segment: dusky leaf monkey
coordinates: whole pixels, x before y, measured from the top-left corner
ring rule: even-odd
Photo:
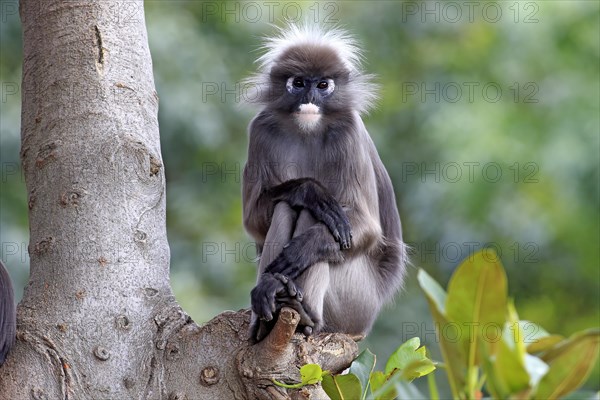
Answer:
[[[325,30],[316,26],[292,24],[265,42],[265,55],[258,59],[259,72],[247,81],[255,88],[247,97],[264,107],[249,124],[248,160],[243,173],[243,218],[245,227],[255,240],[260,254],[257,283],[251,294],[252,311],[251,336],[260,341],[269,331],[279,310],[285,305],[296,309],[301,315],[300,330],[307,334],[322,332],[340,332],[360,336],[369,332],[382,306],[392,299],[402,285],[406,261],[406,252],[392,183],[360,116],[371,107],[376,97],[376,89],[371,76],[361,72],[361,52],[351,36],[339,29]]]

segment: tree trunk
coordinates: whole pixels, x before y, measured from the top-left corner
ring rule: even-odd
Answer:
[[[29,199],[31,276],[18,310],[17,342],[0,372],[0,399],[233,399],[325,397],[318,386],[288,393],[272,385],[271,377],[288,382],[298,380],[298,367],[313,361],[334,372],[344,369],[356,354],[358,346],[344,335],[322,335],[309,339],[292,335],[299,319],[292,310],[283,311],[275,329],[269,337],[254,347],[247,341],[248,311],[224,313],[199,328],[174,300],[169,281],[169,249],[166,237],[165,208],[165,176],[161,156],[157,117],[158,97],[155,91],[143,12],[143,1],[76,0],[20,0],[24,50],[22,97],[22,162]]]

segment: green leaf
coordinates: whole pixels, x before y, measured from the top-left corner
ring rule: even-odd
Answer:
[[[550,334],[538,324],[525,320],[520,320],[518,323],[523,334],[527,352],[531,354],[536,353],[540,353],[549,349],[561,341],[565,339],[563,336]]]
[[[332,375],[328,374],[323,376],[322,387],[331,400],[355,400],[360,398],[361,394],[361,384],[358,377],[351,373],[343,375]]]
[[[376,371],[371,374],[370,378],[370,382],[371,392],[373,396],[376,400],[392,400],[396,398],[396,392],[394,388],[393,382],[388,382],[388,376],[380,371]],[[398,375],[394,379],[401,379]]]
[[[579,390],[577,391],[572,393],[562,398],[561,400],[600,400],[600,391],[596,391],[596,392],[588,390]]]
[[[421,288],[425,293],[429,301],[433,303],[441,315],[445,316],[445,309],[446,299],[447,295],[443,288],[423,269],[419,269],[417,277],[419,284]]]
[[[386,364],[385,370],[385,374],[389,375],[395,371],[399,370],[403,378],[409,381],[428,374],[435,370],[435,365],[427,356],[425,347],[420,347],[420,339],[416,337],[408,340],[404,343],[391,355]]]
[[[524,344],[529,345],[537,342],[541,339],[550,336],[548,332],[539,325],[533,322],[525,320],[519,320],[518,323],[523,334]]]
[[[429,398],[421,393],[415,385],[409,382],[401,381],[397,381],[394,388],[397,394],[397,399],[408,400],[424,400]]]
[[[483,333],[492,329],[501,332],[505,322],[507,311],[507,282],[505,272],[497,255],[489,249],[484,249],[469,256],[455,271],[449,283],[445,306],[448,321],[458,324],[461,334],[460,340],[464,351],[468,356],[468,367],[477,365],[477,349],[480,339],[485,339]],[[487,345],[492,344],[488,340]]]
[[[527,349],[528,353],[541,353],[551,349],[561,342],[566,339],[560,335],[550,335],[548,336],[542,337],[531,343],[527,345]]]
[[[538,381],[548,368],[543,361],[535,357],[527,355],[525,348],[526,337],[522,329],[524,325],[520,323],[517,313],[511,300],[507,306],[509,320],[505,325],[497,345],[485,347],[483,349],[488,359],[484,364],[484,370],[488,378],[487,386],[489,391],[497,398],[506,398],[510,396],[518,397],[522,393],[528,393],[531,386]]]
[[[371,376],[371,382],[372,396],[377,400],[392,400],[396,398],[401,399],[427,399],[427,397],[418,390],[415,385],[404,380],[400,374],[386,375],[380,371],[376,371]]]
[[[415,379],[429,374],[436,369],[435,365],[432,360],[425,358],[427,359],[414,360],[404,367],[400,372],[402,378],[408,381],[411,381]]]
[[[507,304],[508,323],[504,325],[502,335],[504,342],[510,346],[510,348],[515,350],[521,364],[524,364],[526,351],[526,340],[528,339],[525,335],[523,328],[526,325],[521,324],[512,299]]]
[[[359,380],[361,384],[361,395],[360,400],[365,399],[368,391],[369,382],[369,378],[374,369],[376,362],[376,356],[366,348],[364,351],[360,353],[358,357],[355,359],[350,367],[350,373],[355,375]]]
[[[404,369],[410,362],[426,358],[425,348],[419,349],[420,343],[419,337],[415,337],[408,340],[398,347],[398,348],[389,358],[386,364],[385,371],[386,374],[390,374],[395,369]]]
[[[429,398],[432,400],[438,400],[440,399],[436,381],[435,380],[435,374],[429,374],[427,376],[429,392]]]
[[[301,381],[304,385],[315,384],[322,381],[323,377],[323,372],[321,367],[317,364],[306,364],[300,368]]]
[[[600,330],[596,329],[590,329],[576,334],[547,351],[541,358],[551,366],[548,373],[542,378],[535,393],[535,398],[554,399],[561,397],[575,390],[584,383],[593,368],[598,357],[598,351],[600,347]]]
[[[425,293],[436,329],[437,338],[444,361],[446,371],[454,399],[459,397],[459,389],[464,388],[465,380],[466,357],[456,337],[450,335],[452,326],[448,321],[445,314],[446,294],[439,284],[424,271],[420,269],[417,276],[420,287]]]
[[[489,352],[490,349],[483,347],[482,349],[483,355],[482,359],[483,361],[482,366],[484,371],[486,375],[486,379],[485,384],[487,391],[492,395],[491,397],[495,399],[501,399],[507,397],[506,389],[505,389],[496,372],[495,365],[493,364],[494,358]]]
[[[529,386],[530,377],[525,367],[525,362],[524,357],[521,357],[518,347],[512,347],[503,338],[499,343],[496,356],[492,364],[495,373],[497,377],[497,381],[500,385],[502,397],[507,397],[506,395],[514,394],[527,389]],[[489,371],[485,372],[489,375],[493,373]]]
[[[321,368],[318,364],[306,364],[300,368],[301,382],[294,384],[286,384],[278,381],[272,378],[273,383],[278,386],[290,389],[295,389],[300,388],[307,385],[316,384],[320,382],[325,374]]]

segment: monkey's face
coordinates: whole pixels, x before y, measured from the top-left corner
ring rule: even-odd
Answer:
[[[286,89],[288,94],[294,101],[291,108],[292,115],[300,128],[306,131],[313,131],[319,124],[321,120],[323,106],[334,92],[335,88],[335,83],[333,79],[328,77],[298,76],[290,76],[286,82]]]
[[[276,111],[278,115],[283,117],[294,125],[304,132],[314,134],[326,130],[330,122],[338,118],[340,112],[351,108],[347,89],[349,80],[350,72],[334,49],[329,45],[306,45],[292,46],[282,53],[275,61],[269,75],[269,90],[265,98],[268,109]]]

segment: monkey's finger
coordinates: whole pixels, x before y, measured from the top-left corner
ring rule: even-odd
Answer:
[[[341,238],[340,243],[342,249],[348,249],[352,246],[352,241],[351,226],[348,218],[346,213],[340,205],[336,203],[333,208],[335,213],[337,217],[337,228],[340,233]]]
[[[290,278],[285,275],[278,273],[274,273],[274,277],[280,281],[284,286],[282,289],[285,289],[286,293],[290,296],[295,297],[297,293],[296,285],[295,284]],[[276,293],[280,294],[283,290],[280,290]]]
[[[347,245],[346,249],[350,249],[352,247],[353,243],[352,231],[348,231],[346,239]]]
[[[337,227],[338,225],[334,217],[334,212],[330,206],[325,202],[316,206],[314,214],[315,218],[325,224],[332,235],[337,242],[341,242],[342,238],[339,231]]]
[[[273,319],[273,315],[274,311],[267,296],[264,296],[262,300],[255,306],[256,308],[256,312],[260,319],[261,320],[266,321],[270,321]]]
[[[350,227],[345,214],[343,210],[333,198],[332,200],[323,202],[323,204],[317,208],[322,215],[319,219],[327,226],[333,237],[336,242],[340,243],[340,248],[344,249],[348,247],[349,243],[347,237],[347,233]]]
[[[257,314],[260,320],[265,321],[270,321],[273,319],[273,315],[267,302],[263,303],[261,306],[257,308]]]
[[[326,212],[325,213],[324,222],[331,232],[335,240],[340,243],[340,249],[349,249],[351,245],[350,233],[351,229],[348,217],[342,207],[333,199],[331,202],[325,203]]]
[[[310,311],[304,307],[302,303],[295,298],[287,297],[289,298],[283,298],[279,299],[280,301],[278,305],[279,309],[284,307],[288,307],[292,308],[300,314],[300,320],[299,325],[302,326],[314,327],[315,323],[313,317],[310,315]]]
[[[275,309],[275,297],[277,286],[281,286],[281,283],[273,278],[272,274],[264,273],[256,286],[251,292],[251,298],[252,310],[263,320],[268,321],[272,320]]]
[[[273,276],[278,280],[285,285],[287,285],[288,281],[289,281],[288,277],[279,273],[274,273]]]
[[[266,296],[270,311],[271,317],[272,319],[272,314],[276,312],[276,307],[275,294],[271,295],[268,295]]]
[[[288,277],[284,275],[280,274],[275,274],[280,276],[285,279],[285,280],[286,281],[282,280],[286,288],[287,292],[288,295],[292,297],[297,297],[298,293],[298,289],[294,282]]]
[[[276,310],[275,301],[275,296],[266,292],[263,293],[261,298],[259,298],[256,306],[257,310],[256,310],[261,320],[266,321],[271,321]]]
[[[283,294],[287,294],[287,287],[289,283],[289,281],[288,277],[282,274],[278,273],[273,273],[273,277],[278,281],[276,282],[277,286],[275,290],[275,296],[278,296]]]
[[[349,224],[344,224],[339,228],[342,233],[341,234],[342,236],[341,245],[343,249],[347,249],[351,248],[352,244],[352,239],[351,228]]]
[[[260,325],[260,320],[256,313],[253,312],[251,318],[249,332],[249,339],[256,343],[256,342],[260,341],[260,339],[258,333]]]

